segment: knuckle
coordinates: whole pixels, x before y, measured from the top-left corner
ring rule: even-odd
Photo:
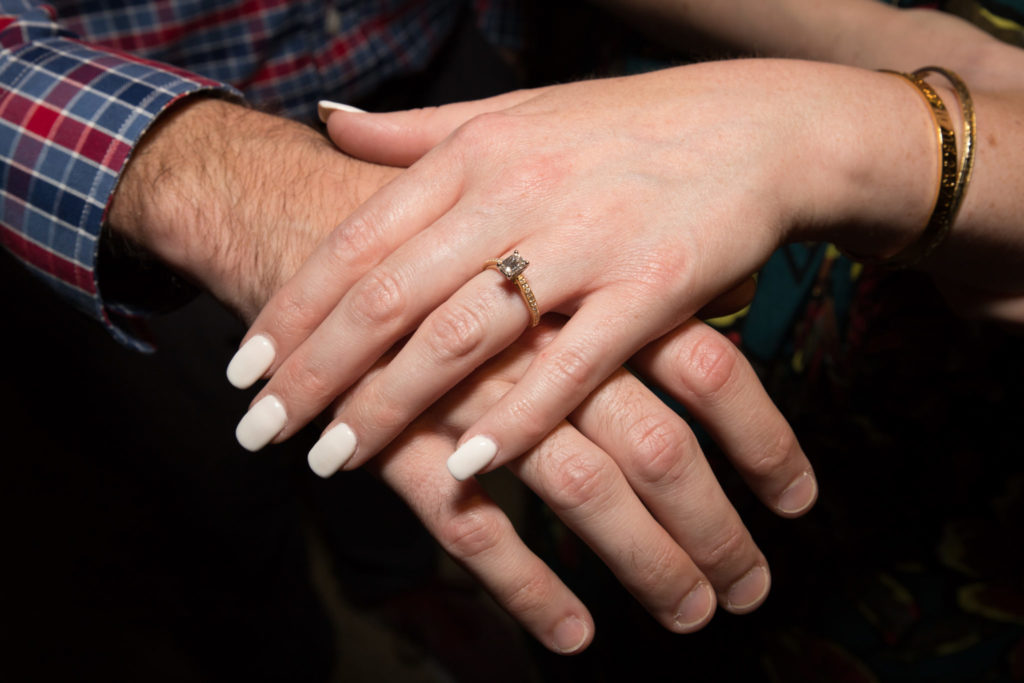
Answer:
[[[609,467],[600,459],[581,452],[570,452],[560,458],[546,458],[551,468],[548,472],[547,480],[550,491],[552,506],[563,511],[575,511],[592,504],[599,505],[612,489],[612,473]]]
[[[278,340],[301,339],[307,336],[314,323],[311,317],[311,303],[305,292],[298,288],[289,287],[281,291],[281,295],[275,303],[274,313],[272,317],[275,335]]]
[[[330,262],[339,268],[348,268],[355,264],[364,264],[368,265],[374,262],[376,256],[381,250],[381,237],[378,227],[381,223],[365,215],[358,215],[352,217],[340,225],[332,232],[327,244]]]
[[[663,298],[666,293],[678,289],[680,277],[680,273],[685,272],[684,268],[677,264],[677,260],[669,258],[644,258],[629,274],[630,281],[639,288],[641,295]]]
[[[577,169],[576,157],[557,144],[542,148],[526,140],[537,140],[537,120],[517,113],[489,112],[474,117],[455,130],[443,147],[453,162],[467,169],[474,168],[484,173],[479,177],[487,179],[472,189],[476,193],[486,193],[487,201],[476,208],[481,217],[491,216],[495,211],[514,211],[517,215],[535,210],[537,204],[545,205],[549,202],[564,197],[564,188]],[[572,217],[570,224],[578,226],[584,216],[597,214],[594,209],[573,210],[564,202],[560,201],[558,211],[570,213]],[[495,169],[500,169],[500,180],[493,173]]]
[[[438,310],[428,319],[426,339],[434,359],[443,363],[457,360],[471,356],[484,343],[486,326],[483,314],[477,306],[466,302],[452,302]]]
[[[740,360],[738,349],[727,339],[713,332],[701,335],[692,345],[681,349],[677,360],[684,386],[699,399],[713,401],[718,398],[726,391],[739,368]]]
[[[626,434],[634,449],[634,467],[636,475],[646,484],[672,485],[686,478],[687,471],[685,455],[694,448],[694,439],[688,430],[682,429],[664,416],[652,415],[645,415],[631,425]]]
[[[549,584],[541,574],[536,572],[532,572],[521,577],[519,581],[505,593],[497,596],[500,602],[510,613],[521,616],[543,612],[549,603],[550,591]]]
[[[364,322],[372,326],[392,324],[401,318],[407,303],[402,281],[398,275],[379,266],[366,275],[352,290],[353,310],[356,316]]]
[[[634,549],[634,557],[643,558],[643,565],[636,568],[640,569],[636,582],[641,593],[648,596],[660,594],[673,590],[680,582],[680,576],[684,571],[685,566],[677,547],[664,545],[656,548],[646,547],[639,547]]]
[[[504,199],[510,202],[521,202],[524,197],[543,197],[560,185],[566,174],[563,166],[550,156],[540,156],[526,160],[518,160],[516,164],[509,166],[503,178],[505,190]]]
[[[624,255],[608,269],[608,277],[629,286],[630,298],[643,302],[688,296],[688,274],[692,271],[682,245],[674,244],[667,250],[664,244],[654,248],[647,244],[639,245],[620,243],[619,247]],[[614,213],[629,215],[636,210],[629,205],[613,208]]]
[[[545,376],[556,386],[561,388],[559,393],[566,395],[575,395],[585,387],[592,373],[592,364],[588,353],[582,348],[572,345],[558,350],[545,357]]]
[[[333,388],[330,376],[320,364],[308,358],[301,358],[281,376],[282,386],[279,393],[283,401],[285,396],[301,396],[319,398],[329,395]]]
[[[749,473],[758,478],[767,478],[773,476],[789,463],[794,453],[798,452],[798,444],[795,434],[787,428],[779,428],[765,444],[758,457],[749,465]]]
[[[472,148],[493,143],[494,141],[504,139],[502,133],[508,130],[511,117],[503,112],[485,112],[475,116],[460,126],[455,132],[453,137],[458,143],[466,145]]]
[[[545,415],[537,401],[529,398],[519,398],[511,401],[507,408],[508,419],[524,440],[530,443],[535,443],[541,440],[551,429],[547,415]]]
[[[748,541],[748,535],[743,527],[738,524],[730,524],[721,531],[711,546],[704,550],[699,548],[692,552],[693,560],[708,574],[721,573],[726,566],[734,563],[734,558],[739,557],[744,554]]]
[[[473,509],[455,513],[441,525],[438,534],[438,539],[444,549],[452,556],[463,561],[471,560],[496,549],[507,529],[507,522],[498,514],[478,509]]]
[[[395,401],[383,388],[380,382],[372,382],[365,389],[355,406],[357,414],[357,425],[371,426],[376,430],[393,435],[408,425],[412,418],[405,401]]]
[[[489,112],[481,114],[466,122],[454,133],[453,140],[465,163],[472,163],[480,159],[482,154],[492,158],[501,157],[502,173],[500,186],[494,189],[496,194],[491,198],[499,203],[521,202],[524,196],[545,196],[569,175],[569,163],[556,153],[545,153],[539,149],[527,157],[514,152],[523,148],[515,142],[521,140],[526,129],[523,117],[502,112]]]

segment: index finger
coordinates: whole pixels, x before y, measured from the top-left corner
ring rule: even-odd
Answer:
[[[329,137],[344,152],[361,159],[377,163],[398,166],[409,166],[438,144],[461,125],[480,114],[507,109],[536,96],[549,88],[535,88],[515,91],[484,99],[402,111],[381,113],[354,112],[349,108],[330,102],[320,102],[321,118],[326,123]]]
[[[435,174],[421,173],[414,167],[383,187],[335,228],[318,246],[299,270],[273,296],[253,322],[227,369],[228,380],[236,387],[243,389],[274,372],[299,344],[312,333],[358,280],[417,232],[432,223],[454,203],[458,187]]]
[[[532,552],[518,536],[509,519],[476,482],[454,482],[437,464],[451,444],[442,434],[431,433],[431,425],[421,429],[413,428],[376,460],[382,477],[389,486],[402,495],[408,505],[445,550],[478,579],[498,603],[550,650],[563,654],[573,654],[587,648],[594,634],[593,618],[580,600],[537,555]]]

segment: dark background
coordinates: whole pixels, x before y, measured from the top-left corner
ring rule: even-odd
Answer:
[[[4,292],[0,394],[3,567],[3,681],[484,680],[614,681],[638,678],[684,680],[1024,680],[1021,534],[1024,487],[1018,438],[1022,405],[1019,342],[994,328],[961,322],[949,315],[924,279],[907,274],[886,277],[856,346],[841,369],[814,383],[762,363],[764,378],[792,421],[820,476],[822,503],[802,520],[780,521],[758,505],[708,446],[723,481],[773,567],[774,589],[766,605],[752,616],[720,615],[701,633],[677,637],[661,630],[588,552],[531,497],[500,476],[490,479],[497,495],[520,501],[519,530],[592,609],[599,631],[591,650],[573,659],[550,656],[495,612],[492,604],[445,562],[399,501],[362,471],[321,481],[306,471],[305,454],[315,435],[307,431],[287,444],[249,455],[234,442],[233,429],[253,393],[233,391],[222,374],[245,329],[206,296],[152,323],[160,353],[142,356],[118,346],[100,326],[69,310],[5,254],[0,255],[0,291]],[[577,17],[539,23],[526,73],[547,81],[617,69],[650,52],[612,22]],[[465,99],[504,91],[523,81],[466,28],[427,77],[396,84],[365,104],[371,110]]]

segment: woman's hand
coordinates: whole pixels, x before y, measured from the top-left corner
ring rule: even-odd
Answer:
[[[450,468],[461,478],[508,461],[532,447],[639,348],[680,325],[714,297],[742,283],[782,241],[812,234],[822,224],[855,220],[863,227],[845,246],[864,252],[901,246],[903,224],[917,231],[930,209],[931,176],[905,161],[917,157],[930,167],[928,113],[913,90],[892,77],[849,68],[797,62],[754,60],[687,67],[628,78],[577,83],[451,108],[453,133],[344,221],[263,311],[248,334],[266,349],[270,378],[239,427],[240,440],[251,449],[288,437],[350,387],[394,343],[412,333],[392,363],[353,392],[315,450],[323,471],[363,464],[452,386],[523,333],[531,317],[516,287],[482,264],[517,250],[532,263],[525,272],[542,313],[558,312],[570,319],[509,391],[466,430]],[[340,113],[331,120],[331,132],[347,151],[368,154],[345,129],[344,117],[368,119],[362,130],[389,126],[388,117]],[[878,101],[920,113],[920,136],[909,135]],[[879,150],[857,146],[866,126],[887,143]],[[879,183],[900,187],[890,206],[875,194]],[[374,160],[408,162],[424,150],[423,143],[404,154]],[[867,171],[889,169],[882,177]]]
[[[752,610],[765,598],[770,578],[765,560],[713,476],[686,423],[630,375],[621,370],[597,389],[551,436],[511,466],[596,550],[639,601],[666,627],[677,632],[696,630],[710,619],[716,601],[734,613]],[[593,633],[593,623],[580,601],[521,543],[499,509],[486,499],[474,482],[456,482],[439,463],[454,446],[458,435],[511,387],[558,332],[558,315],[552,318],[520,338],[511,349],[487,362],[391,444],[378,463],[385,479],[412,506],[449,552],[472,570],[506,608],[551,649],[573,651],[584,647]],[[817,489],[811,469],[790,428],[767,397],[752,370],[732,344],[703,324],[691,321],[633,358],[634,368],[656,380],[686,406],[716,438],[757,495],[778,514],[795,517],[813,505]],[[315,222],[273,232],[278,248],[252,258],[250,268],[227,269],[221,287],[227,304],[241,311],[256,310],[309,255],[336,215],[345,215],[372,190],[363,182],[346,188],[353,196],[325,195],[324,200],[338,203],[331,212],[309,210]],[[353,399],[380,376],[392,354],[383,358],[334,405],[329,415],[344,414]],[[742,304],[752,293],[746,285],[717,303],[729,308]],[[244,221],[234,237],[239,247],[267,244],[246,238],[244,230],[264,229]],[[322,162],[358,167],[360,163],[333,153]],[[369,179],[370,175],[331,170],[329,178]],[[295,144],[282,147],[282,154],[298,150]],[[394,175],[396,170],[378,168],[383,174]]]

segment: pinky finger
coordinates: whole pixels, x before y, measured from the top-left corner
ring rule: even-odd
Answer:
[[[540,642],[555,653],[574,654],[586,649],[594,636],[594,622],[586,607],[540,558],[530,551],[516,533],[508,518],[475,481],[458,483],[437,465],[452,447],[453,440],[414,427],[377,459],[382,477],[389,486],[400,493],[431,534],[438,540],[445,551],[474,575],[501,606]]]
[[[680,401],[711,434],[755,494],[778,514],[795,518],[810,509],[816,501],[818,489],[813,470],[791,427],[766,392],[751,365],[733,343],[704,323],[692,319],[669,335],[648,346],[634,357],[635,366]]]

